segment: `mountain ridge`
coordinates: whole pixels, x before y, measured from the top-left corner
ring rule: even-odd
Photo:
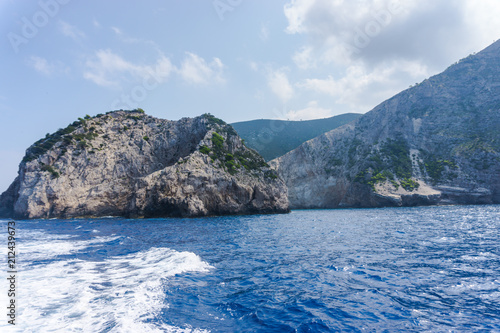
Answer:
[[[260,119],[233,123],[231,124],[242,138],[247,146],[257,151],[268,161],[283,155],[299,146],[300,144],[328,131],[346,124],[358,118],[362,114],[352,113],[347,113],[327,118],[299,121],[295,121],[268,119]]]

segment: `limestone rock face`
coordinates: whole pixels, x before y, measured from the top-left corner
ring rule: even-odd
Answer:
[[[160,217],[182,216],[187,217],[232,214],[282,213],[289,212],[286,185],[256,152],[245,147],[231,126],[208,114],[195,118],[184,118],[178,121],[159,119],[144,114],[142,110],[116,111],[94,117],[86,117],[32,145],[20,165],[18,177],[0,199],[0,215],[24,218],[63,218],[91,216]]]
[[[352,123],[324,134],[306,142],[293,151],[270,162],[287,183],[291,208],[319,208],[405,206],[443,204],[481,204],[500,203],[500,40],[481,52],[472,55],[449,67],[446,71],[402,92],[381,104]]]

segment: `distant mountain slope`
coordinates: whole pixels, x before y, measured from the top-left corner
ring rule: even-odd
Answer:
[[[476,55],[472,55],[451,66],[441,74],[432,77],[382,103],[352,123],[324,134],[303,144],[298,148],[271,162],[285,180],[289,190],[289,199],[292,208],[314,208],[404,206],[435,204],[475,204],[500,203],[500,40]]]
[[[265,119],[241,122],[231,124],[245,142],[247,146],[254,149],[258,152],[268,161],[277,157],[281,156],[294,149],[303,143],[326,132],[344,125],[358,118],[362,114],[348,113],[329,118],[304,121],[290,121]]]

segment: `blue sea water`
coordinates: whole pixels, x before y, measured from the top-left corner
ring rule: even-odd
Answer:
[[[18,267],[17,296],[18,307],[16,332],[387,332],[415,331],[422,332],[500,332],[500,206],[451,206],[410,208],[294,211],[290,214],[182,219],[118,219],[31,220],[16,222]],[[1,272],[0,308],[6,309],[6,266]],[[2,314],[0,329],[9,333],[12,329]],[[0,221],[5,247],[7,221]]]

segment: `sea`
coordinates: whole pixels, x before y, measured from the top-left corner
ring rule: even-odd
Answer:
[[[8,220],[0,220],[0,242],[4,255],[0,268],[0,332],[500,332],[500,205],[330,210],[294,210],[290,214],[216,217],[203,218],[131,219],[116,218],[15,221],[15,274],[8,273]],[[15,325],[9,323],[9,305],[13,298],[15,303]],[[9,282],[13,274],[15,297],[8,297]]]

